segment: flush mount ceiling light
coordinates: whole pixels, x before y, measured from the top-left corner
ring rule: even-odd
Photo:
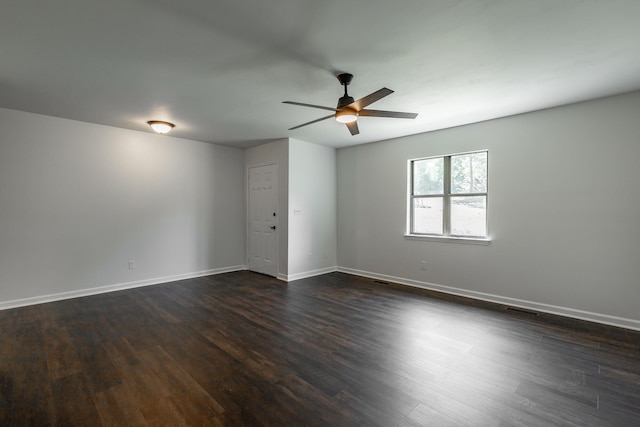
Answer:
[[[162,121],[157,121],[153,120],[155,121],[148,121],[147,124],[156,132],[160,134],[165,134],[172,130],[175,126],[174,124],[168,122]]]

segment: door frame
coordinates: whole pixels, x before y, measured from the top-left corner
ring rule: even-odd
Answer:
[[[251,244],[251,228],[250,205],[250,198],[251,194],[250,185],[250,169],[268,166],[275,166],[276,172],[275,182],[276,216],[276,224],[277,230],[275,234],[275,252],[273,255],[274,262],[276,266],[276,271],[274,276],[269,276],[272,277],[279,278],[280,274],[279,258],[280,248],[281,214],[280,215],[279,194],[279,165],[277,161],[270,162],[246,165],[245,182],[245,212],[246,248],[247,270],[252,271],[250,268]]]

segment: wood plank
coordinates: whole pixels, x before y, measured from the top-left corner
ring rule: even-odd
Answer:
[[[83,374],[79,373],[57,379],[52,382],[53,395],[55,404],[56,415],[58,424],[68,426],[96,426],[103,425],[93,399],[93,394],[88,386]]]
[[[341,273],[332,273],[287,284],[265,276],[243,271],[9,310],[0,311],[0,425],[66,425],[215,426],[238,425],[271,426],[294,425],[318,426],[369,425],[376,426],[461,425],[633,425],[640,417],[640,334],[554,317],[524,315],[505,311],[504,307],[418,290]]]

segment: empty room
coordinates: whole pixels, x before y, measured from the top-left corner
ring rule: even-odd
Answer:
[[[640,2],[633,0],[441,0],[437,1],[173,0],[6,0],[0,14],[0,426],[636,426],[640,424],[640,28]]]

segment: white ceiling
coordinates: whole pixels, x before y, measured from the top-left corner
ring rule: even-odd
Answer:
[[[174,136],[241,147],[277,138],[290,137],[336,147],[364,143],[470,123],[640,89],[640,1],[636,0],[392,0],[3,0],[0,15],[0,106],[8,108],[149,132],[145,121],[155,119],[175,122]],[[342,70],[356,75],[348,93],[357,99],[385,86],[396,92],[369,108],[418,112],[417,120],[363,117],[359,121],[360,135],[351,136],[345,127],[330,119],[290,132],[288,128],[327,115],[326,111],[281,104],[284,99],[333,107],[343,92],[334,74]]]

